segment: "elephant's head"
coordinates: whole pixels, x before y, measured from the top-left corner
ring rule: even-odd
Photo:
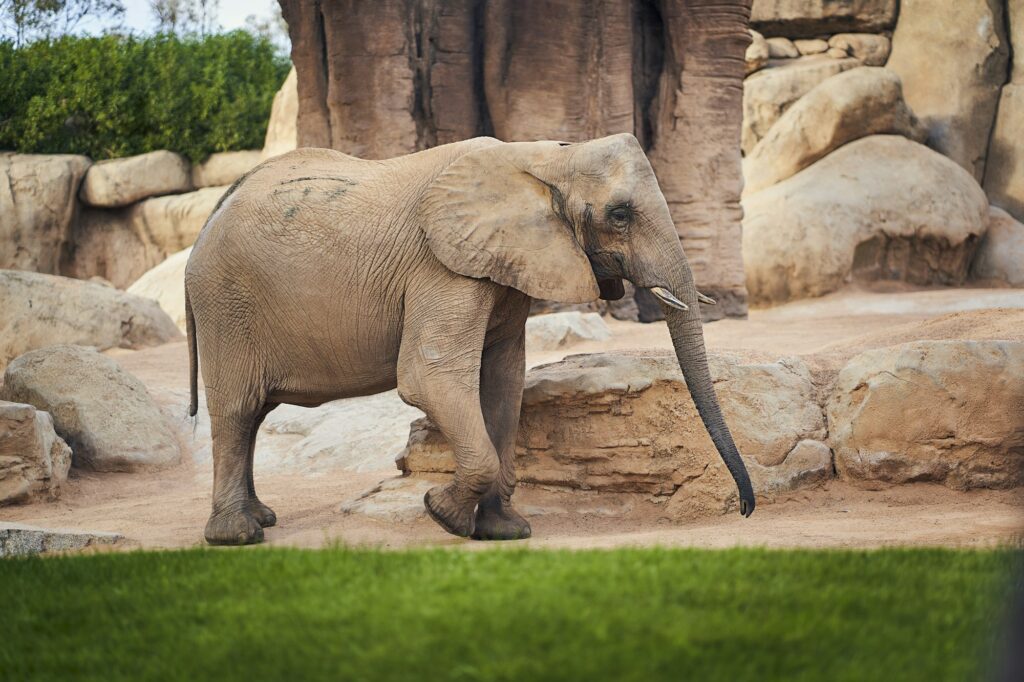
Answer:
[[[675,351],[686,382],[704,424],[738,487],[741,513],[748,517],[756,503],[745,467],[722,416],[709,371],[703,340],[699,297],[666,202],[652,168],[635,137],[623,134],[583,143],[537,142],[502,143],[494,141],[460,157],[438,176],[424,196],[420,209],[420,220],[432,251],[447,268],[466,276],[489,279],[517,289],[535,298],[575,303],[623,296],[622,278],[653,292],[664,304]]]

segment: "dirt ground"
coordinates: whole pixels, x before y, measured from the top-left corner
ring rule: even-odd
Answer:
[[[747,545],[775,547],[872,547],[898,545],[992,546],[999,544],[1024,545],[1024,490],[955,492],[939,485],[917,484],[882,490],[862,490],[837,481],[817,490],[796,492],[770,505],[760,505],[750,520],[733,513],[672,525],[641,509],[620,519],[559,493],[521,488],[515,498],[533,525],[533,539],[501,546],[582,548],[650,545],[716,547]],[[919,339],[971,338],[1024,340],[1024,291],[1001,289],[920,289],[890,288],[855,290],[751,313],[747,320],[723,320],[705,326],[708,348],[774,358],[789,355],[804,355],[813,366],[836,366],[863,350]],[[0,508],[0,519],[39,526],[115,532],[125,535],[124,547],[186,547],[200,544],[210,501],[211,467],[186,461],[173,470],[140,474],[100,474],[74,471],[59,501]],[[396,478],[396,470],[390,467],[372,471],[307,474],[256,471],[260,497],[278,512],[279,525],[266,531],[267,544],[312,547],[333,543],[390,547],[417,546],[456,546],[477,549],[496,546],[451,537],[422,515],[392,522],[340,510],[381,482]],[[187,356],[184,342],[138,351],[109,352],[152,390],[187,390]],[[566,354],[637,348],[671,348],[664,324],[642,325],[609,320],[612,336],[608,341],[580,343],[562,351],[533,354],[528,361],[532,365],[558,360]]]

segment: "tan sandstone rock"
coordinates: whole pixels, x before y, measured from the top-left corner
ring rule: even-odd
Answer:
[[[1024,342],[951,340],[947,341],[921,341],[866,352],[852,359],[840,373],[827,409],[831,441],[840,478],[874,485],[934,481],[959,489],[1015,486],[1024,483]]]
[[[785,111],[804,95],[824,80],[837,74],[860,66],[860,62],[852,58],[836,60],[821,54],[792,60],[784,65],[762,69],[744,80],[743,107],[742,150],[749,154],[759,140],[764,137]]]
[[[547,351],[566,347],[582,341],[594,340],[599,341],[608,339],[611,333],[600,314],[593,312],[568,311],[532,316],[527,321],[525,331],[527,352]]]
[[[897,0],[754,0],[751,13],[751,22],[755,28],[768,35],[783,35],[793,37],[811,36],[846,31],[876,32],[891,27],[896,17]]]
[[[885,66],[891,50],[891,42],[889,38],[883,35],[864,33],[841,33],[830,37],[828,43],[829,47],[841,50],[847,55],[857,58],[866,66]]]
[[[825,53],[829,48],[829,43],[825,40],[818,38],[810,39],[795,39],[793,43],[800,55],[811,55]]]
[[[695,509],[679,501],[692,496],[713,499],[717,512],[736,506],[736,489],[697,414],[673,355],[660,350],[571,356],[560,362],[537,367],[528,371],[516,455],[519,482],[547,487],[620,493],[642,493],[665,499],[675,496],[680,513],[690,514]],[[831,477],[831,459],[826,446],[824,422],[807,367],[799,359],[785,359],[770,363],[746,362],[733,355],[711,354],[710,365],[725,416],[759,493],[777,492]],[[454,471],[454,458],[442,434],[425,418],[414,422],[408,445],[399,460],[399,468],[410,474]]]
[[[66,479],[71,462],[71,450],[63,440],[55,434],[52,417],[46,412],[37,410],[31,405],[0,400],[0,505],[30,501],[37,497],[53,497],[59,494],[61,486]]]
[[[989,227],[979,246],[972,265],[972,275],[979,280],[993,280],[1005,283],[1015,287],[1024,287],[1024,225],[1008,213],[996,207],[990,207],[990,216]]]
[[[0,152],[0,269],[24,270],[54,274],[59,272],[63,252],[70,237],[76,209],[78,187],[90,164],[88,157],[71,155],[30,155]]]
[[[85,204],[98,207],[116,207],[125,206],[149,197],[185,192],[192,190],[189,164],[183,157],[171,151],[160,150],[135,156],[101,161],[90,167],[82,183],[78,196]]]
[[[237,179],[256,166],[261,160],[262,154],[261,150],[249,150],[214,153],[202,163],[193,165],[191,173],[192,185],[197,189],[207,187],[228,186],[234,183]]]
[[[27,556],[52,552],[64,552],[75,551],[93,547],[116,545],[124,539],[120,534],[96,531],[85,531],[74,529],[44,528],[15,523],[0,521],[0,558],[18,556]]]
[[[848,142],[875,134],[898,134],[922,143],[925,132],[904,102],[899,78],[894,72],[878,67],[856,69],[828,78],[801,98],[783,114],[744,160],[745,193],[756,192],[791,176]]]
[[[155,267],[146,272],[128,287],[127,293],[144,298],[155,300],[163,311],[168,314],[181,331],[185,333],[185,323],[184,272],[192,249],[190,247],[172,255]]]
[[[801,54],[794,43],[786,37],[774,37],[766,39],[769,47],[769,57],[775,59],[791,59],[799,57]]]
[[[261,157],[263,159],[282,154],[297,148],[298,144],[297,129],[298,105],[297,78],[295,67],[293,66],[281,88],[275,96],[273,101],[270,118]]]
[[[212,212],[229,187],[220,186],[203,188],[190,193],[155,198],[142,202],[135,208],[133,218],[133,227],[138,233],[147,235],[153,244],[165,254],[175,253],[192,245]]]
[[[143,384],[114,361],[90,348],[80,346],[62,345],[35,350],[20,356],[6,367],[0,399],[30,404],[51,414],[56,432],[72,447],[74,466],[103,472],[134,471],[150,467],[164,467],[179,463],[180,455],[178,441]]]
[[[935,2],[931,0],[901,0],[899,18],[892,40],[892,51],[886,66],[901,75],[907,103],[929,129],[928,144],[969,170],[980,183],[984,176],[989,137],[992,129],[1001,87],[1006,79],[1009,50],[1001,0],[957,0],[953,2]]]
[[[743,253],[750,299],[764,304],[821,295],[835,290],[851,279],[896,279],[920,284],[931,283],[958,284],[964,282],[977,241],[988,226],[988,201],[972,176],[952,161],[922,145],[898,136],[874,135],[849,143],[779,184],[744,197]]]
[[[755,72],[763,67],[768,61],[770,57],[770,50],[767,42],[763,36],[759,33],[751,30],[749,32],[751,36],[751,43],[748,47],[745,53],[746,73],[748,75]]]
[[[992,202],[1008,211],[1019,219],[1024,220],[1024,83],[1011,83],[1002,87],[997,116],[989,145],[985,172],[984,187]]]
[[[62,277],[17,271],[0,271],[0,368],[12,359],[30,350],[58,344],[82,344],[104,349],[116,347],[134,348],[161,344],[181,336],[171,319],[153,302],[95,283]]]

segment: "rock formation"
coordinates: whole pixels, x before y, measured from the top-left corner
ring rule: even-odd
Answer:
[[[71,461],[71,449],[54,431],[53,420],[49,413],[37,410],[31,405],[0,400],[0,505],[29,501],[38,497],[46,498],[58,495],[62,484],[66,480]]]

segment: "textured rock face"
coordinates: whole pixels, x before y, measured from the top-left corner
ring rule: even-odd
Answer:
[[[859,60],[866,66],[885,66],[891,50],[891,42],[889,38],[883,35],[864,33],[843,33],[830,36],[828,43],[830,48],[840,50]]]
[[[190,193],[156,198],[140,203],[135,209],[133,219],[135,231],[148,235],[154,246],[167,254],[174,253],[192,245],[210,215],[228,188],[223,186],[204,188]]]
[[[901,0],[898,22],[892,38],[892,52],[887,65],[901,76],[907,103],[929,129],[928,144],[954,160],[973,174],[980,183],[983,179],[989,137],[995,116],[1000,88],[1006,80],[1009,46],[1006,36],[1002,0],[958,0],[954,2],[934,2],[930,0]]]
[[[1004,341],[956,341],[922,341],[867,352],[853,359],[841,372],[827,407],[831,441],[836,455],[836,467],[841,478],[873,484],[891,484],[933,480],[960,489],[983,487],[1010,487],[1024,483],[1024,343]]]
[[[55,276],[13,271],[0,271],[0,367],[27,351],[57,344],[78,344],[94,346],[102,350],[115,347],[133,348],[156,345],[179,338],[180,334],[171,319],[153,302],[95,283]]]
[[[811,36],[848,31],[875,32],[891,27],[896,19],[896,0],[754,0],[751,12],[751,24],[766,35]]]
[[[1024,225],[1015,219],[1008,213],[996,207],[991,207],[989,227],[979,246],[972,265],[972,275],[979,280],[995,280],[1017,287],[1024,287]]]
[[[80,188],[79,197],[85,204],[98,207],[117,207],[129,205],[144,198],[188,191],[192,189],[188,162],[176,153],[160,150],[136,156],[98,162],[89,168]]]
[[[228,186],[259,163],[261,159],[261,150],[256,150],[214,153],[203,163],[192,166],[191,174],[192,185],[197,188]]]
[[[885,68],[871,67],[856,69],[828,78],[801,98],[784,113],[744,160],[745,192],[752,193],[788,178],[846,143],[871,135],[888,133],[902,135],[919,142],[924,140],[924,131],[903,100],[899,76]]]
[[[0,522],[0,558],[16,556],[24,556],[43,553],[75,551],[96,546],[117,544],[123,540],[123,536],[113,533],[82,531],[66,529],[48,529],[7,522]]]
[[[0,152],[0,269],[26,270],[54,274],[59,272],[62,257],[71,232],[76,210],[76,194],[82,178],[91,162],[85,156],[63,155],[26,155]]]
[[[1024,139],[1024,83],[1010,83],[1002,88],[996,120],[989,145],[984,182],[984,187],[992,202],[1007,210],[1019,219],[1024,220],[1024,151],[1021,144]]]
[[[155,300],[163,311],[170,317],[181,331],[185,332],[185,315],[184,272],[192,249],[190,247],[172,255],[155,267],[142,275],[126,290],[129,294],[143,298]]]
[[[46,412],[36,410],[32,405],[0,401],[0,505],[29,501],[37,497],[52,497],[58,495],[62,484],[66,480],[71,461],[71,450],[63,440],[55,434],[51,416]]]
[[[750,31],[751,39],[751,43],[748,47],[745,53],[746,74],[748,75],[762,68],[768,61],[770,57],[770,48],[765,38],[759,33],[755,31]]]
[[[610,337],[610,331],[600,315],[596,313],[584,313],[572,311],[533,316],[528,319],[526,325],[526,344],[527,352],[532,352],[557,349],[582,341],[595,340],[600,341]]]
[[[673,499],[674,514],[688,514],[735,507],[735,486],[696,413],[674,357],[669,353],[649,352],[578,355],[528,371],[516,456],[519,482],[567,489],[642,493]],[[745,363],[730,355],[711,355],[711,368],[723,411],[753,479],[756,492],[768,494],[819,481],[831,476],[831,457],[824,443],[825,424],[808,371],[800,360],[789,359],[771,363]],[[398,466],[409,473],[454,472],[453,456],[442,434],[425,418],[414,422],[408,444]]]
[[[983,191],[968,173],[947,158],[919,144],[898,136],[874,135],[849,143],[783,182],[746,197],[743,243],[748,289],[753,300],[769,303],[820,295],[836,290],[849,279],[895,279],[918,283],[960,284],[965,280],[978,237],[985,232],[988,222],[988,203]]]
[[[280,90],[275,95],[272,106],[270,119],[261,155],[262,159],[286,153],[297,148],[297,127],[298,105],[297,76],[294,66],[290,71]]]
[[[743,152],[749,154],[787,109],[821,82],[840,73],[860,66],[860,62],[854,58],[834,59],[821,54],[793,60],[778,66],[761,70],[744,81],[742,102],[743,116],[741,143]]]
[[[164,467],[178,463],[180,456],[178,445],[161,412],[139,380],[124,370],[115,362],[91,349],[78,346],[53,346],[25,353],[7,366],[0,398],[11,401],[27,403],[52,414],[55,431],[72,447],[74,466],[99,471],[133,471],[149,467]]]

